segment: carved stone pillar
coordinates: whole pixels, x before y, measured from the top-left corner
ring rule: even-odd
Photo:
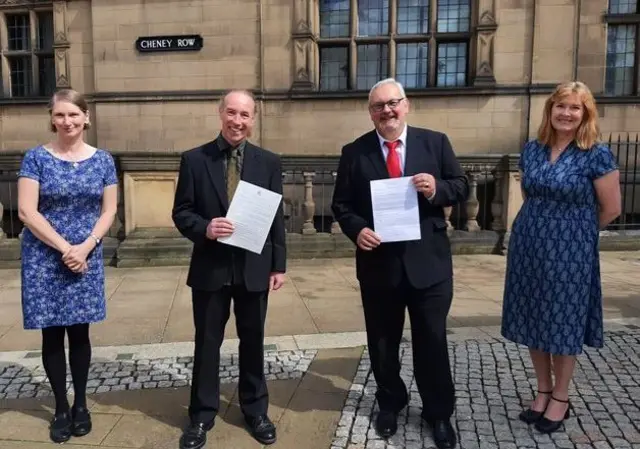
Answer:
[[[302,231],[303,234],[314,234],[317,232],[314,225],[315,203],[313,197],[313,180],[315,176],[315,172],[303,172],[304,184],[304,190],[305,196],[303,205],[304,217],[305,220],[303,224]]]
[[[452,206],[446,206],[448,207],[444,207],[444,216],[446,223],[448,236],[449,234],[450,236],[454,229],[451,223],[450,219],[452,212]]]
[[[3,212],[4,214],[3,205],[1,201],[0,202],[0,239],[4,238],[5,236],[5,235],[2,228],[3,222]]]
[[[118,187],[118,201],[116,215],[114,222],[115,236],[117,238],[120,240],[124,239],[126,235],[125,226],[125,204],[123,183],[120,179]]]
[[[56,83],[56,88],[67,88],[71,87],[69,72],[69,64],[68,51],[70,44],[67,38],[66,12],[67,8],[67,2],[65,1],[54,1],[53,15],[54,29],[54,42],[53,46],[55,55]]]
[[[466,230],[470,232],[479,232],[481,229],[477,221],[477,217],[479,210],[479,202],[477,196],[477,189],[479,173],[471,171],[467,175],[469,179],[469,196],[466,202],[467,221],[465,227]]]
[[[338,234],[342,233],[342,231],[334,215],[330,230],[331,234]],[[332,174],[334,189],[337,176],[337,172],[333,171]]]
[[[294,0],[293,5],[293,32],[292,34],[293,82],[290,90],[312,90],[314,86],[313,73],[314,49],[311,14],[311,4],[310,0]]]
[[[495,18],[495,0],[479,0],[479,10],[478,8],[479,18],[477,29],[476,46],[476,71],[473,83],[476,86],[496,85],[496,80],[494,74],[494,41],[497,24]]]
[[[282,182],[283,195],[282,198],[282,203],[281,208],[282,206],[285,222],[285,233],[288,233],[289,231],[287,228],[286,223],[288,211],[289,208],[289,211],[291,207],[291,203],[287,204],[287,198],[285,197],[285,193],[284,188],[287,176],[287,173],[283,171],[281,174]]]
[[[494,196],[491,205],[491,211],[493,219],[491,226],[493,231],[503,231],[504,227],[502,218],[503,206],[503,195],[502,186],[503,172],[500,166],[493,171],[494,181]]]

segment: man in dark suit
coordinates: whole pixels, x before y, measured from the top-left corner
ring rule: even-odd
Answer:
[[[253,436],[263,444],[270,444],[276,441],[275,427],[267,416],[268,395],[264,372],[263,342],[268,293],[283,286],[286,263],[285,236],[283,212],[280,206],[261,254],[257,254],[221,243],[216,239],[233,234],[233,223],[225,218],[231,199],[240,179],[275,192],[282,194],[281,164],[278,156],[247,141],[253,127],[256,107],[252,94],[245,91],[232,91],[221,99],[219,111],[221,122],[221,131],[216,140],[182,154],[172,216],[177,229],[194,244],[187,282],[192,289],[193,312],[195,329],[195,346],[192,387],[189,410],[190,424],[185,430],[180,440],[180,449],[198,449],[206,445],[206,432],[212,428],[219,408],[219,373],[220,347],[223,341],[225,326],[230,314],[230,302],[233,297],[237,333],[240,341],[239,350],[240,371],[238,388],[240,406]]]
[[[377,384],[376,396],[380,410],[376,422],[377,432],[386,439],[397,431],[397,415],[408,403],[407,389],[400,376],[399,350],[407,307],[411,323],[414,373],[423,405],[422,417],[432,428],[437,448],[453,448],[456,444],[456,434],[449,420],[454,410],[455,396],[447,348],[446,319],[453,297],[452,261],[443,208],[465,200],[468,192],[467,179],[456,158],[446,135],[434,131],[407,126],[405,120],[410,107],[401,84],[391,78],[374,85],[369,96],[369,110],[375,129],[343,147],[340,159],[332,205],[332,210],[343,231],[356,245],[356,269],[361,291],[372,368]],[[421,236],[420,240],[384,244],[374,231],[370,181],[398,176],[410,176],[417,190]]]

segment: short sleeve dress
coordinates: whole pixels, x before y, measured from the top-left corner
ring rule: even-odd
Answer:
[[[526,144],[520,159],[521,179],[525,200],[513,223],[508,253],[503,304],[502,335],[511,341],[552,354],[563,355],[576,355],[581,353],[584,346],[603,347],[603,320],[599,254],[599,212],[594,180],[616,169],[617,165],[610,149],[600,143],[585,152],[572,143],[553,163],[549,162],[550,148],[534,140]]]
[[[97,322],[106,319],[106,314],[102,244],[98,245],[87,257],[88,271],[83,274],[74,273],[64,265],[60,252],[42,242],[25,227],[22,240],[22,298],[23,324],[25,329],[39,329],[55,326],[68,326],[76,324]],[[100,215],[104,188],[118,183],[115,165],[110,153],[99,149],[88,159],[74,163],[57,158],[40,145],[25,154],[18,176],[39,181],[39,211],[59,234],[72,245],[81,243],[90,235]]]

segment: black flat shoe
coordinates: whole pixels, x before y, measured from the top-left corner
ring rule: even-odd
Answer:
[[[532,424],[538,421],[544,416],[545,410],[541,411],[536,411],[530,408],[523,411],[519,414],[519,419],[524,422],[528,424]],[[552,395],[551,391],[548,392],[538,391],[538,394]]]
[[[200,449],[205,446],[207,440],[206,433],[213,428],[215,420],[207,423],[201,422],[192,422],[184,431],[180,439],[179,444],[179,449]]]
[[[72,431],[73,435],[77,437],[81,437],[86,435],[92,431],[92,425],[91,416],[88,409],[85,407],[81,407],[75,408],[75,407],[71,409],[72,423]]]
[[[382,439],[387,439],[394,435],[397,431],[397,414],[389,411],[380,411],[376,419],[375,427],[378,434]]]
[[[457,443],[457,439],[455,431],[449,420],[435,420],[429,423],[432,429],[434,441],[438,449],[454,449]]]
[[[249,417],[245,416],[245,420],[251,431],[252,436],[260,443],[267,445],[275,443],[276,439],[276,429],[274,425],[267,415],[262,415],[257,417]]]
[[[50,439],[55,443],[63,443],[69,441],[72,435],[72,422],[71,417],[69,412],[65,412],[60,414],[55,415],[50,424]]]
[[[556,421],[551,420],[543,416],[535,424],[535,428],[540,432],[545,434],[549,434],[559,430],[562,425],[564,421],[570,417],[570,411],[571,405],[569,401],[561,400],[556,398],[552,396],[551,399],[557,402],[563,403],[567,404],[567,408],[563,419]]]

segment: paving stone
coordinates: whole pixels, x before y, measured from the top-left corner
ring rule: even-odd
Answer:
[[[501,339],[468,340],[448,343],[456,389],[456,408],[452,422],[458,433],[459,448],[464,449],[640,449],[640,428],[636,427],[640,420],[640,386],[636,380],[640,365],[639,357],[630,355],[640,354],[640,329],[628,329],[605,332],[605,346],[600,349],[586,347],[583,355],[578,358],[570,395],[574,413],[564,424],[565,430],[549,435],[542,435],[518,419],[519,412],[529,406],[536,388],[535,375],[527,349]],[[409,407],[399,413],[398,432],[385,446],[373,429],[352,425],[355,418],[364,425],[367,417],[371,423],[377,410],[375,399],[376,384],[371,372],[368,351],[364,352],[350,389],[335,437],[345,439],[344,444],[334,446],[346,449],[348,442],[360,443],[365,436],[364,448],[414,448],[430,449],[435,447],[430,431],[420,418],[421,402],[414,379],[410,344],[402,343],[400,348],[401,376],[410,392]]]
[[[192,377],[193,357],[188,357],[172,358],[137,359],[111,362],[96,362],[90,366],[87,387],[88,394],[127,390],[180,387],[188,386]],[[9,399],[19,397],[44,397],[52,395],[43,369],[39,365],[31,369],[8,365],[0,368],[0,399]],[[265,351],[265,371],[268,379],[298,379],[307,371],[311,362],[318,352],[314,350]],[[222,357],[221,361],[220,380],[222,384],[237,381],[239,374],[239,358],[235,355]],[[67,386],[71,387],[71,375],[67,374]],[[369,420],[370,410],[362,418]],[[44,385],[48,386],[46,390],[38,389]],[[360,402],[356,401],[354,406]]]

